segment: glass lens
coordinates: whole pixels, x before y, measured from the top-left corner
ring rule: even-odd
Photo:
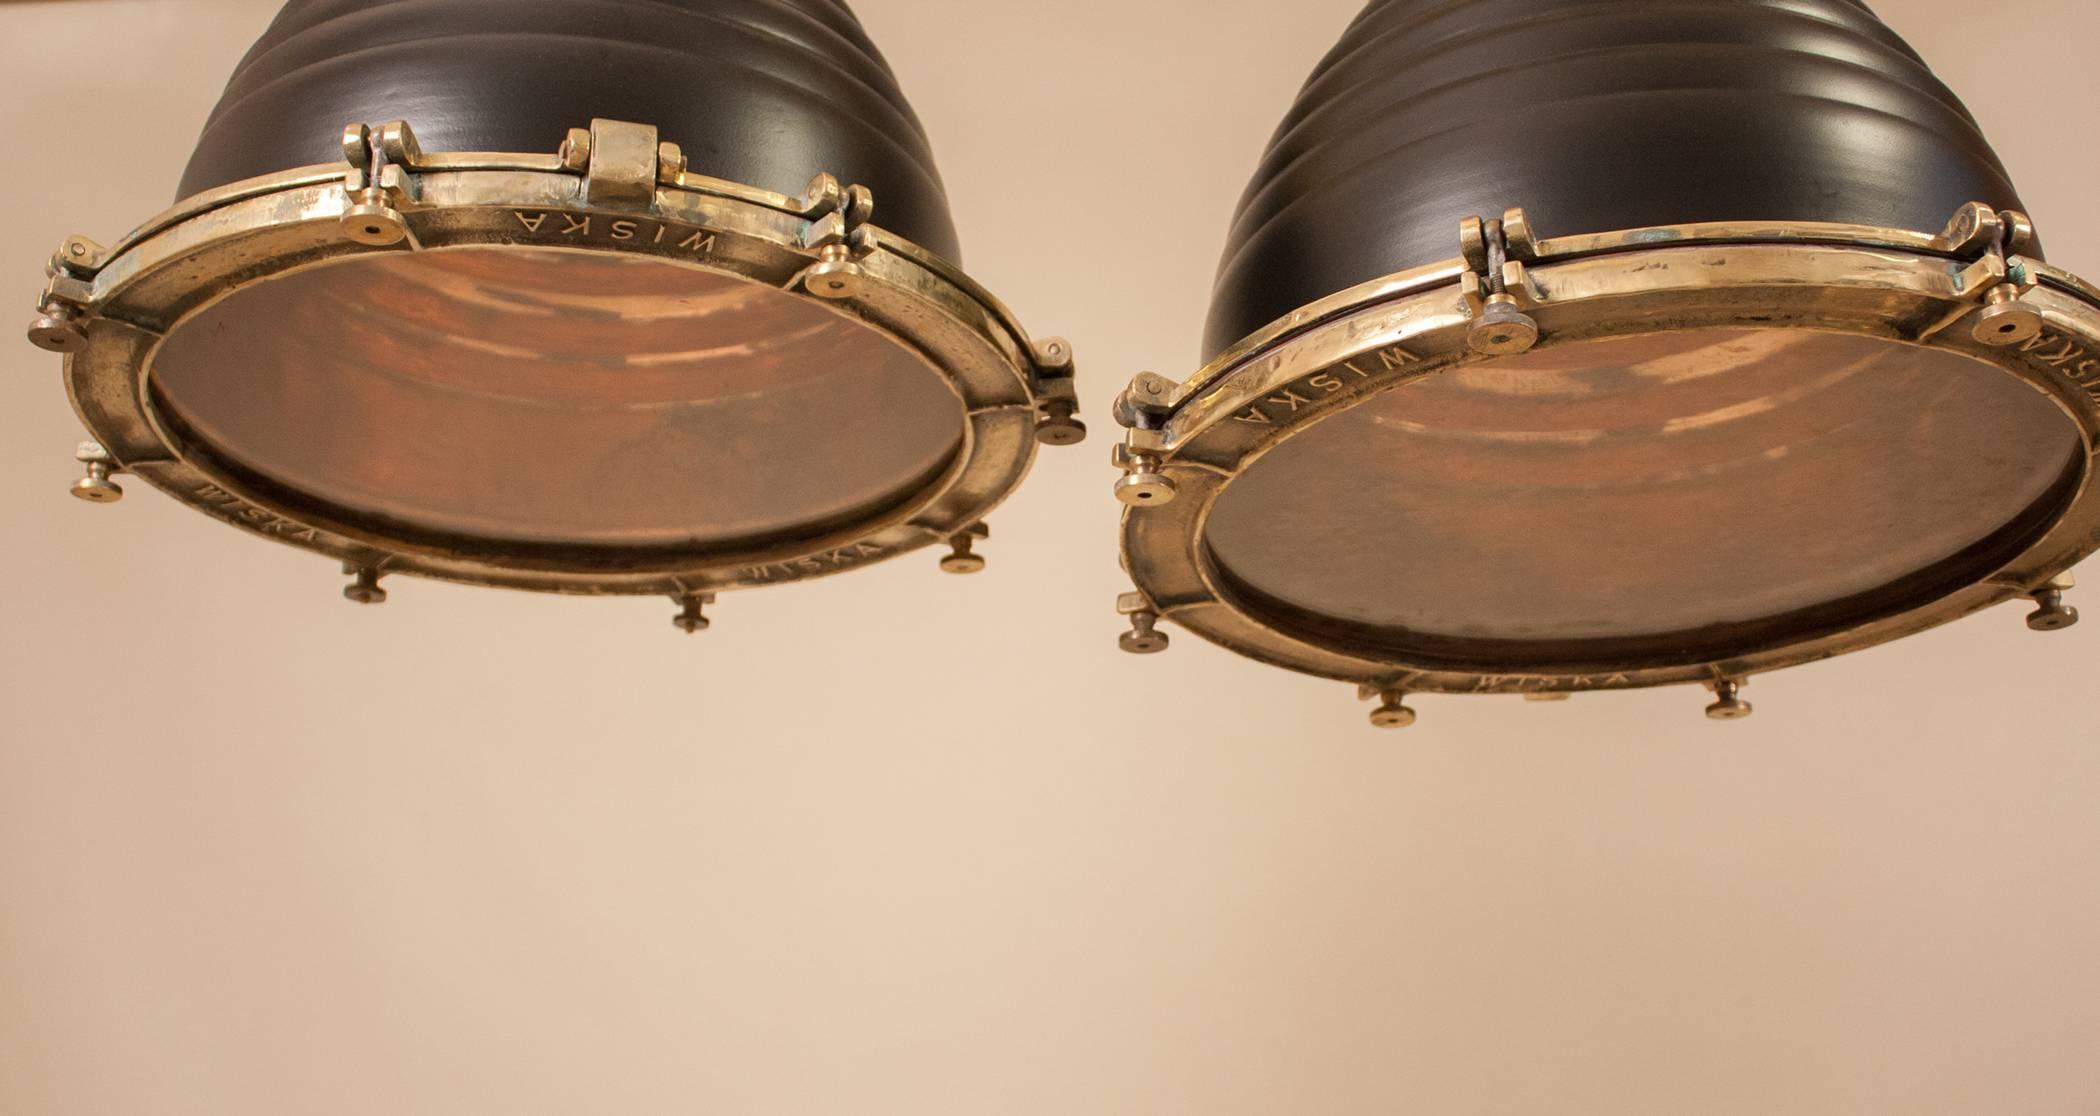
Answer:
[[[804,298],[747,280],[657,261],[614,254],[494,247],[357,257],[243,287],[189,320],[164,341],[150,374],[162,405],[218,454],[254,474],[342,510],[442,534],[543,544],[710,546],[825,529],[898,504],[942,472],[959,450],[965,423],[960,400],[921,358],[879,332]]]
[[[2001,370],[1967,357],[1872,338],[1797,330],[1712,328],[1578,343],[1445,371],[1394,389],[1318,424],[1257,460],[1219,496],[1206,530],[1214,561],[1253,594],[1328,621],[1450,641],[1611,641],[1722,629],[1850,600],[1938,568],[1994,537],[2052,512],[2082,447],[2074,424],[2049,399]],[[1696,638],[1668,642],[1670,648],[1695,650]]]

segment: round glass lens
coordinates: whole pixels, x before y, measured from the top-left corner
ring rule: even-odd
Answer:
[[[2075,424],[2044,395],[1984,361],[1892,341],[1804,330],[1711,328],[1569,344],[1432,374],[1338,413],[1259,457],[1219,495],[1206,529],[1211,556],[1232,581],[1315,622],[1378,630],[1382,638],[1507,644],[1653,640],[1657,651],[1696,653],[1701,632],[1724,642],[1731,627],[1795,615],[1927,579],[1949,567],[2007,557],[1989,542],[2039,528],[2060,504],[2083,448]]]
[[[714,546],[824,530],[896,506],[937,477],[959,452],[965,423],[961,402],[926,362],[884,334],[803,298],[749,280],[633,256],[489,246],[357,257],[240,288],[173,330],[152,362],[151,381],[164,408],[217,454],[252,474],[348,513],[451,536],[552,545]]]

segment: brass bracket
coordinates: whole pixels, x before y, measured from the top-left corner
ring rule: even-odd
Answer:
[[[359,122],[345,126],[341,139],[344,158],[349,167],[344,176],[346,207],[340,222],[345,236],[358,243],[380,248],[405,242],[415,248],[403,211],[413,207],[417,196],[412,172],[423,160],[423,153],[408,123],[397,120],[376,128]]]
[[[879,244],[871,221],[875,206],[871,189],[860,185],[845,186],[830,173],[820,173],[811,180],[802,196],[805,223],[799,244],[819,257],[816,263],[796,274],[787,285],[798,286],[819,297],[837,299],[851,297],[859,290],[865,275],[857,262],[875,252]]]
[[[1925,341],[1976,313],[1972,336],[1983,344],[2000,347],[2024,343],[2039,335],[2044,325],[2040,313],[2020,301],[2040,281],[2021,253],[2031,250],[2036,238],[2034,224],[2025,214],[2013,210],[1995,211],[1980,201],[1962,205],[1933,244],[1961,264],[1952,274],[1953,284],[1958,300],[1947,312],[1922,324],[1914,333],[1915,340]]]
[[[47,280],[37,299],[36,314],[28,330],[29,341],[41,348],[58,353],[73,353],[85,347],[87,322],[94,316],[93,279],[107,257],[104,247],[83,236],[74,235],[66,238],[46,263]]]
[[[1468,334],[1468,346],[1482,356],[1503,356],[1526,352],[1538,342],[1539,326],[1526,311],[1540,303],[1540,295],[1526,269],[1526,262],[1537,257],[1537,242],[1522,208],[1509,208],[1500,219],[1483,220],[1471,215],[1460,222],[1460,254],[1469,270],[1460,277],[1459,310],[1474,323]]]

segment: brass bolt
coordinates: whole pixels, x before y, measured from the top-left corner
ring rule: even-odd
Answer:
[[[85,465],[85,476],[72,485],[71,492],[76,498],[95,503],[114,503],[123,499],[124,489],[110,478],[121,469],[105,448],[97,442],[81,442],[76,450],[76,460]]]
[[[1992,288],[1985,296],[1985,303],[1972,332],[1976,340],[1986,345],[2001,347],[2023,343],[2039,335],[2043,327],[2042,316],[2035,310],[2020,303],[2017,286],[2007,283]]]
[[[849,249],[845,245],[831,244],[819,249],[819,261],[808,269],[804,281],[805,288],[812,294],[829,299],[841,299],[851,297],[858,288],[862,273],[861,268],[851,261]]]
[[[76,317],[70,310],[56,306],[47,306],[42,313],[33,320],[27,332],[30,342],[40,348],[56,353],[75,353],[85,348],[87,338]]]
[[[356,193],[340,219],[344,235],[354,242],[379,248],[401,242],[407,236],[407,225],[401,214],[388,204],[385,192],[377,188],[367,188]]]
[[[1721,680],[1713,686],[1717,700],[1706,708],[1706,716],[1710,719],[1720,721],[1748,718],[1754,711],[1754,706],[1740,698],[1739,694],[1742,683],[1738,680]]]
[[[343,589],[343,595],[347,600],[364,605],[375,605],[384,603],[388,598],[387,591],[378,585],[382,574],[377,568],[368,566],[357,566],[345,563],[345,572],[353,575],[353,581]]]
[[[2026,618],[2030,629],[2040,632],[2060,631],[2071,627],[2078,623],[2079,613],[2075,607],[2065,604],[2063,598],[2063,589],[2055,584],[2036,590],[2030,595],[2039,607]]]
[[[1118,461],[1127,471],[1116,483],[1113,490],[1120,501],[1132,507],[1147,507],[1163,505],[1172,501],[1178,490],[1176,482],[1162,472],[1163,464],[1160,458],[1155,454],[1119,452]]]
[[[1035,428],[1036,438],[1042,445],[1063,446],[1078,444],[1084,440],[1087,432],[1084,423],[1075,416],[1075,405],[1071,400],[1054,399],[1044,403],[1043,412]]]
[[[940,559],[939,566],[942,571],[953,574],[972,574],[982,571],[986,566],[986,558],[973,552],[974,542],[979,538],[988,537],[988,529],[979,524],[971,529],[959,533],[947,539],[952,551]]]
[[[704,605],[713,603],[716,597],[712,594],[694,594],[674,599],[680,604],[680,612],[671,620],[674,626],[689,635],[696,634],[711,627],[711,621],[703,614]]]
[[[1478,317],[1468,331],[1468,345],[1476,353],[1487,356],[1503,356],[1523,353],[1534,347],[1539,337],[1537,322],[1517,307],[1515,297],[1506,293],[1497,293],[1488,296]]]
[[[558,149],[558,157],[566,170],[579,173],[587,171],[589,167],[592,143],[591,132],[586,128],[571,128]]]
[[[1167,633],[1157,630],[1156,626],[1160,618],[1157,613],[1149,610],[1138,610],[1128,614],[1130,629],[1119,636],[1119,646],[1124,652],[1141,655],[1155,654],[1167,650],[1171,642]]]
[[[1417,712],[1404,704],[1405,692],[1398,689],[1381,689],[1376,695],[1382,703],[1369,715],[1370,723],[1375,727],[1383,729],[1397,729],[1410,727],[1417,722]]]

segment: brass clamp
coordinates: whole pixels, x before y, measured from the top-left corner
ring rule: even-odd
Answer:
[[[1040,444],[1056,446],[1072,445],[1084,441],[1087,427],[1078,419],[1079,401],[1076,386],[1076,369],[1071,345],[1064,338],[1050,337],[1031,343],[1033,385],[1037,401],[1036,438]]]
[[[1112,414],[1129,431],[1124,441],[1112,449],[1112,463],[1125,474],[1115,484],[1114,490],[1119,501],[1133,508],[1158,507],[1172,501],[1179,487],[1164,471],[1165,445],[1163,430],[1177,403],[1178,386],[1166,377],[1152,372],[1139,373],[1115,400]]]
[[[871,189],[861,185],[842,185],[834,175],[820,172],[804,189],[802,215],[806,221],[800,237],[801,247],[814,253],[818,261],[791,278],[789,286],[799,285],[815,296],[831,299],[849,298],[858,292],[865,274],[859,262],[875,252],[879,244],[871,222],[875,205]]]
[[[1508,356],[1528,351],[1539,341],[1539,324],[1525,311],[1538,305],[1539,296],[1526,271],[1526,262],[1537,258],[1537,243],[1522,208],[1509,208],[1500,219],[1486,220],[1471,215],[1460,222],[1460,253],[1468,269],[1460,277],[1460,309],[1473,323],[1466,336],[1469,349],[1483,356]]]
[[[38,298],[37,313],[28,330],[28,339],[39,347],[51,352],[74,353],[86,347],[86,323],[93,317],[94,298],[92,281],[107,257],[105,248],[86,237],[76,235],[65,238],[46,265],[47,281]]]
[[[2036,237],[2034,225],[2024,213],[2012,210],[1997,211],[1980,202],[1970,202],[1957,211],[1932,246],[1966,265],[1953,275],[1955,288],[1962,301],[1942,316],[1925,324],[1915,337],[1924,341],[1975,313],[1972,337],[1984,345],[2002,347],[2029,342],[2042,333],[2043,319],[2038,311],[2020,302],[2026,293],[2039,285],[2039,279],[2022,254],[2032,250]]]
[[[413,207],[417,197],[413,173],[425,156],[407,122],[397,120],[377,127],[355,122],[345,127],[342,137],[342,151],[349,168],[344,175],[346,206],[340,222],[345,236],[354,242],[374,247],[386,247],[405,242],[415,248],[403,211]]]

